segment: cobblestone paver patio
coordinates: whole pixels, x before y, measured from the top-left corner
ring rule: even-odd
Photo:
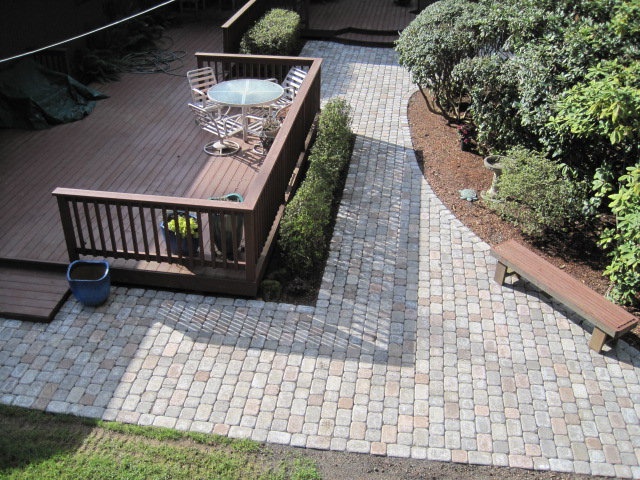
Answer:
[[[406,117],[407,100],[415,88],[391,50],[308,42],[303,55],[323,57],[323,97],[344,96],[352,106],[357,140],[317,306],[309,307],[139,289],[114,288],[108,304],[91,310],[70,299],[51,325],[34,324],[8,319],[0,320],[0,403],[128,422],[227,435],[296,446],[425,459],[640,478],[640,354],[623,342],[601,356],[588,349],[591,328],[529,285],[499,286],[491,281],[494,263],[487,245],[466,228],[440,202],[424,180],[413,154]]]

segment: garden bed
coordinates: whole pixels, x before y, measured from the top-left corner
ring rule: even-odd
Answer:
[[[493,174],[483,166],[483,157],[476,152],[461,150],[457,128],[449,123],[441,116],[430,111],[420,93],[416,92],[409,101],[408,116],[413,146],[425,177],[437,196],[453,214],[483,240],[493,246],[509,239],[514,239],[526,245],[551,263],[565,271],[599,293],[605,294],[609,285],[608,279],[602,275],[607,262],[606,258],[596,246],[598,227],[584,234],[571,237],[547,239],[546,243],[534,243],[524,236],[517,227],[503,220],[481,201],[470,202],[460,197],[460,190],[469,188],[477,191],[478,195],[489,188]],[[624,338],[640,347],[640,326]]]

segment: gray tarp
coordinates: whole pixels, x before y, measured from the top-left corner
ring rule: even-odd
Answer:
[[[30,59],[25,59],[17,63],[10,68],[0,72],[0,128],[44,129],[58,124],[70,122],[82,119],[92,111],[95,105],[95,100],[109,97],[80,83],[68,75],[46,69]]]

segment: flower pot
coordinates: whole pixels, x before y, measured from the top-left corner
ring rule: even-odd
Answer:
[[[223,222],[221,215],[215,214],[212,219],[213,225],[214,243],[219,251],[223,251],[223,240],[226,247],[226,256],[228,260],[233,260],[236,252],[240,249],[240,245],[243,233],[243,220],[241,216],[236,219],[235,238],[235,244],[233,240],[234,234],[232,216],[226,215]],[[232,193],[219,197],[212,197],[213,200],[219,200],[239,202],[243,201],[242,195],[238,193]]]
[[[76,260],[70,264],[67,270],[67,280],[74,297],[85,306],[96,306],[105,302],[110,294],[110,270],[109,263],[105,261]]]
[[[189,239],[181,236],[170,230],[166,227],[164,222],[161,222],[160,227],[165,241],[169,247],[172,255],[190,256],[189,247]],[[194,236],[194,232],[192,232],[191,245],[191,251],[193,256],[197,255],[199,248],[199,239]],[[173,213],[166,216],[168,222],[173,219]],[[198,219],[194,214],[189,214],[189,218]]]
[[[262,145],[262,147],[266,154],[269,150],[273,143],[278,133],[279,129],[273,130],[267,130],[262,132],[260,136],[260,140]]]

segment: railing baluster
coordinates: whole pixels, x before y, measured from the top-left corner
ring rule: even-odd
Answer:
[[[133,208],[131,204],[127,204],[127,209],[129,218],[129,222],[131,233],[133,248],[134,252],[136,256],[139,254],[139,250],[138,246],[134,215],[133,212]]]
[[[116,204],[116,211],[120,233],[120,238],[122,243],[122,247],[123,257],[126,259],[130,258],[127,246],[126,233],[124,228],[124,224],[122,212],[122,204]]]
[[[238,264],[239,246],[240,248],[239,240],[237,237],[237,216],[235,213],[230,215],[231,237],[231,246],[233,258],[233,263],[236,270],[238,268]]]
[[[200,209],[196,213],[197,217],[197,221],[199,228],[199,234],[198,238],[199,248],[199,256],[201,265],[206,265],[204,247],[204,232],[202,219],[202,215]]]
[[[86,247],[86,243],[84,238],[83,229],[78,209],[77,201],[73,200],[72,202],[76,228],[77,230],[79,245],[80,243],[80,248],[84,250]]]
[[[159,262],[161,261],[161,252],[160,248],[159,233],[156,218],[155,208],[151,206],[150,211],[151,221],[153,232],[153,236],[154,244],[156,252],[156,261]]]
[[[218,260],[216,250],[214,230],[214,219],[216,214],[209,211],[207,214],[208,220],[208,224],[210,244],[210,253],[212,265],[214,268],[218,266]]]
[[[164,233],[166,250],[168,258],[168,261],[170,264],[173,263],[173,259],[171,245],[168,239],[168,221],[167,210],[163,205],[161,210],[162,214],[162,223],[164,226]]]
[[[93,202],[94,209],[96,217],[96,221],[98,226],[98,231],[100,242],[100,251],[104,257],[107,251],[103,228],[102,224],[102,220],[99,206],[101,205],[97,202]]]
[[[91,255],[95,255],[96,247],[95,243],[94,238],[92,223],[90,215],[88,203],[85,201],[83,201],[82,204],[85,222],[86,224],[90,247],[92,251]]]
[[[109,237],[111,242],[111,251],[117,251],[117,245],[115,237],[115,231],[113,225],[113,221],[112,217],[111,210],[112,205],[105,203],[105,212],[106,214],[109,233]]]
[[[138,208],[140,219],[140,223],[143,242],[144,252],[144,257],[146,261],[150,261],[150,253],[148,239],[146,223],[144,212],[144,207],[139,204]]]

